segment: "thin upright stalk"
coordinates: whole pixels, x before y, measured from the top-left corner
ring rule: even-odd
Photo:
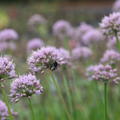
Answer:
[[[14,120],[12,114],[9,103],[7,95],[4,89],[5,88],[0,89],[2,90],[2,94],[4,98],[4,100],[8,109],[9,117],[10,120]]]
[[[104,108],[105,120],[108,120],[107,111],[107,83],[104,83]]]
[[[119,51],[120,51],[120,43],[117,32],[115,32],[116,42],[116,46]]]
[[[33,110],[32,103],[30,98],[28,98],[29,105],[31,112],[32,120],[35,120],[34,111]]]
[[[62,103],[63,103],[63,106],[65,110],[66,114],[68,118],[68,120],[72,120],[72,118],[67,108],[66,104],[62,95],[61,90],[59,86],[58,82],[54,76],[52,74],[52,79],[50,79],[54,82],[53,83],[55,86],[57,90],[59,97],[60,98]]]
[[[73,108],[71,96],[70,89],[68,85],[68,83],[65,77],[66,76],[63,76],[63,80],[65,89],[66,90],[67,98],[70,109],[71,114],[73,114]]]

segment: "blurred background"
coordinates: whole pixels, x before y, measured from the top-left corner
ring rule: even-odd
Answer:
[[[51,26],[56,20],[60,19],[64,19],[70,21],[73,25],[77,25],[81,22],[79,21],[84,21],[93,25],[96,25],[104,15],[109,13],[111,10],[111,8],[115,0],[0,0],[0,28],[3,28],[4,26],[11,27],[15,29],[20,33],[24,33],[26,29],[25,30],[27,20],[35,13],[44,15],[45,18],[49,20],[49,26]]]

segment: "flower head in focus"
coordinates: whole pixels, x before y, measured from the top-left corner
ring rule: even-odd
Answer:
[[[11,60],[7,57],[0,57],[0,79],[3,79],[7,77],[7,78],[11,78],[16,76],[15,69],[15,65],[12,60]]]
[[[43,88],[40,83],[39,80],[37,80],[36,76],[35,76],[31,74],[26,74],[28,75],[24,75],[20,76],[13,81],[11,85],[10,95],[12,103],[13,102],[17,102],[22,98],[26,97],[30,97],[34,94],[41,94],[43,92]]]
[[[100,81],[107,82],[116,83],[114,84],[118,83],[119,79],[120,81],[120,77],[118,77],[117,69],[113,69],[110,65],[106,64],[108,65],[99,64],[99,65],[92,66],[87,69],[88,75],[91,80],[95,80]]]
[[[37,72],[40,71],[41,73],[45,71],[44,70],[48,69],[54,71],[52,70],[58,69],[56,68],[60,65],[63,65],[65,63],[64,58],[65,58],[64,55],[61,54],[67,54],[59,51],[62,51],[54,47],[49,46],[47,47],[41,47],[43,48],[36,50],[38,51],[34,51],[28,59],[28,64],[30,68],[33,72]]]
[[[100,24],[100,28],[101,28],[103,33],[106,35],[114,35],[120,32],[120,13],[119,12],[115,12],[109,15],[110,16],[105,16],[102,20],[102,22]]]

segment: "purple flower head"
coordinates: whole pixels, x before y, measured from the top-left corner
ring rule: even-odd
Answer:
[[[116,62],[120,61],[120,53],[114,50],[107,50],[104,54],[101,60],[102,63],[110,63],[111,65],[116,63]]]
[[[114,13],[113,13],[108,16],[106,16],[103,18],[101,23],[100,24],[100,28],[101,28],[103,33],[107,35],[114,35],[119,32],[120,32],[120,13],[118,12]]]
[[[15,69],[15,65],[12,60],[11,60],[7,57],[0,57],[0,78],[3,79],[1,78],[11,77],[9,78],[14,77],[16,76]]]
[[[113,5],[113,11],[118,12],[120,11],[120,0],[116,0],[114,4]]]
[[[89,45],[89,44],[98,42],[105,39],[104,38],[104,37],[100,30],[96,29],[91,29],[90,31],[86,32],[82,38],[82,43],[86,44],[84,45]]]
[[[27,74],[29,75],[24,75],[20,76],[13,81],[11,85],[10,95],[12,103],[13,102],[18,102],[21,98],[26,97],[30,97],[34,94],[41,94],[43,92],[43,88],[40,83],[39,80],[37,80],[36,76],[35,76],[31,74]]]
[[[116,82],[120,80],[120,77],[118,77],[117,70],[118,69],[113,69],[110,65],[106,65],[101,64],[94,66],[88,68],[88,73],[90,76],[89,75],[90,79],[99,81],[108,82],[112,82],[116,81]],[[89,72],[90,70],[90,74]]]
[[[27,45],[27,50],[30,51],[36,50],[39,49],[44,46],[44,42],[40,39],[39,38],[35,38],[31,40],[30,40]]]
[[[7,42],[11,40],[17,40],[18,39],[18,35],[16,31],[12,29],[5,29],[1,31],[0,32],[0,41],[4,41]]]
[[[100,65],[92,65],[90,66],[86,69],[87,74],[86,72],[86,74],[90,81],[91,80],[93,79],[92,76],[94,73],[95,72],[100,69],[98,68],[102,66]]]
[[[0,100],[0,116],[1,120],[7,120],[8,115],[9,117],[8,110],[8,109],[4,102]]]
[[[80,41],[86,32],[90,31],[94,28],[92,26],[83,22],[82,22],[79,27],[76,28],[74,36],[75,38],[74,39],[78,41]]]
[[[71,59],[69,51],[65,50],[67,49],[61,48],[59,50],[58,48],[59,54],[60,52],[59,58],[61,62],[60,61],[61,65],[66,64],[70,64],[70,59]]]
[[[42,24],[46,24],[47,21],[42,15],[36,14],[32,16],[31,16],[28,22],[28,23],[30,26],[34,26]]]
[[[92,54],[91,48],[90,50],[88,47],[76,47],[78,48],[74,48],[72,51],[72,57],[74,60],[81,59],[85,59],[89,58]]]
[[[66,54],[64,50],[64,53],[63,50],[60,50],[54,47],[48,46],[49,47],[44,47],[38,50],[33,52],[32,54],[28,59],[28,64],[29,66],[32,71],[36,72],[41,71],[39,72],[44,72],[45,69],[49,69],[53,71],[53,70],[58,69],[56,68],[60,65],[62,65],[66,63],[66,59],[64,55],[62,54]]]
[[[66,37],[70,37],[73,31],[73,30],[69,22],[64,20],[60,20],[56,22],[53,26],[53,32],[54,36],[56,36],[62,40]]]

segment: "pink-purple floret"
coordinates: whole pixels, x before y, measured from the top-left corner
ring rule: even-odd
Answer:
[[[11,87],[10,93],[11,101],[14,102],[18,102],[21,98],[25,97],[29,97],[28,98],[32,96],[34,94],[41,94],[43,92],[43,88],[40,83],[39,80],[37,80],[36,76],[35,76],[31,74],[26,74],[28,75],[22,75],[17,78],[12,82]]]
[[[0,75],[2,80],[2,77],[6,77],[4,78],[8,77],[12,78],[16,76],[15,69],[15,65],[12,60],[11,60],[6,57],[0,57]]]
[[[106,82],[118,83],[119,80],[120,82],[120,77],[118,77],[117,71],[118,70],[111,67],[111,66],[107,64],[107,65],[100,64],[98,65],[88,67],[87,72],[88,72],[88,76],[90,80],[94,80]]]
[[[28,64],[31,70],[35,72],[42,71],[40,72],[44,72],[45,69],[49,69],[52,70],[52,66],[53,68],[55,64],[56,66],[56,67],[60,65],[62,65],[68,62],[69,56],[69,54],[66,50],[62,49],[58,49],[54,47],[50,46],[46,47],[41,47],[43,48],[36,50],[38,51],[34,51],[30,57],[28,59]]]
[[[8,115],[9,117],[8,110],[8,109],[4,102],[0,100],[0,116],[1,120],[7,120]]]

